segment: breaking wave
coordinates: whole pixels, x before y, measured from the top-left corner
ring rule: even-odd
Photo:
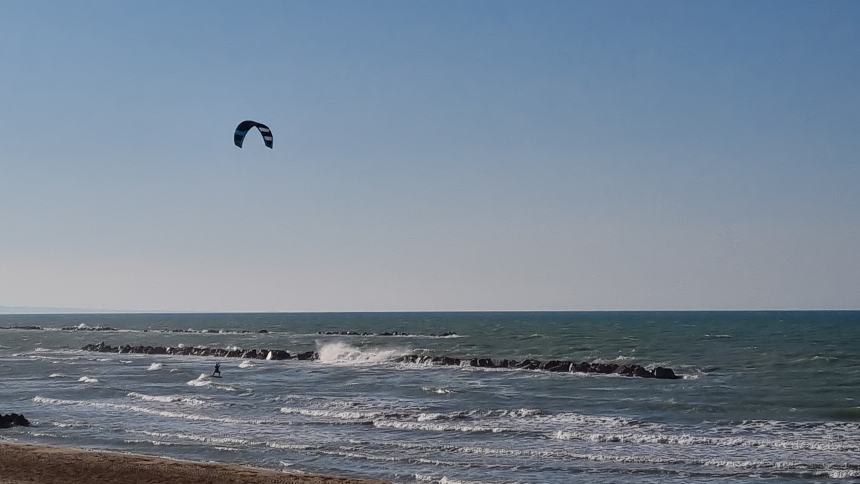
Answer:
[[[161,395],[157,396],[144,394],[136,392],[131,392],[126,395],[130,398],[146,401],[149,401],[165,403],[180,403],[195,406],[200,406],[206,404],[204,400],[176,395]]]
[[[216,382],[212,380],[210,376],[205,373],[201,373],[197,378],[189,381],[186,384],[190,386],[199,387],[207,387],[214,388],[227,391],[237,391],[240,389],[231,385],[221,384]]]
[[[410,353],[412,350],[403,348],[397,349],[360,348],[340,342],[322,344],[318,346],[319,361],[323,363],[338,364],[375,363],[390,361],[396,358]]]

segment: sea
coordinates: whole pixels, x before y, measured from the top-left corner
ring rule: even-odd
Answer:
[[[374,478],[406,483],[659,483],[860,482],[860,311],[721,312],[534,312],[1,315],[0,324],[0,413],[23,413],[34,425],[0,430],[1,440],[109,450],[193,460],[248,464],[287,472]],[[416,354],[463,357],[562,359],[671,367],[682,379],[666,380],[608,375],[452,366],[396,362],[397,356]],[[206,346],[212,348],[261,348],[319,352],[319,361],[249,359],[85,352],[80,347],[101,342],[110,345]],[[222,379],[209,377],[215,363],[220,362]]]

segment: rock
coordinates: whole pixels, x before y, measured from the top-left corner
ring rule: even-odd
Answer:
[[[269,360],[281,360],[290,359],[291,355],[287,352],[283,350],[271,350],[266,358]]]
[[[300,360],[314,360],[318,359],[318,355],[316,352],[310,351],[306,351],[308,352],[299,353],[297,357]]]
[[[677,376],[671,368],[657,367],[654,370],[654,377],[660,379],[677,379],[681,377]]]
[[[526,359],[516,365],[516,368],[529,369],[533,370],[534,369],[538,369],[540,365],[540,361],[530,359]]]
[[[458,358],[454,358],[446,356],[437,357],[432,357],[431,362],[435,364],[447,366],[459,366],[462,361]]]
[[[607,374],[615,372],[618,368],[618,365],[613,363],[594,363],[590,365],[590,372],[598,373],[603,374]]]
[[[9,428],[13,426],[18,426],[29,427],[30,423],[23,415],[12,413],[6,415],[0,414],[0,428]]]
[[[568,361],[563,361],[551,360],[541,365],[541,369],[552,372],[569,372],[572,362]]]
[[[263,334],[267,334],[269,333],[268,330],[264,329],[262,329],[258,331],[258,333]]]
[[[638,365],[635,365],[633,376],[644,378],[653,378],[654,374],[643,367]]]

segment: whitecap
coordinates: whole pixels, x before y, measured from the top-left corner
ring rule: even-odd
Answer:
[[[196,379],[191,380],[186,383],[187,385],[197,387],[210,387],[228,391],[236,391],[239,389],[230,385],[220,384],[213,381],[210,376],[202,372]]]
[[[432,387],[422,386],[422,391],[430,393],[441,394],[450,394],[455,392],[456,391],[452,390],[446,388],[438,387],[439,388]]]
[[[86,383],[98,383],[99,381],[98,379],[86,376],[83,376],[78,379],[79,382]]]
[[[377,428],[386,428],[404,430],[431,431],[436,432],[453,432],[476,433],[498,433],[513,430],[504,427],[473,425],[463,424],[423,422],[381,419],[372,421],[372,425]]]
[[[286,407],[281,407],[280,412],[286,414],[295,414],[310,417],[319,417],[349,420],[366,420],[385,416],[387,412],[379,411],[349,411],[317,409]]]
[[[154,371],[159,370],[163,368],[163,364],[161,363],[151,363],[147,369],[147,371]]]
[[[136,392],[131,392],[126,395],[130,398],[137,399],[145,401],[149,401],[165,403],[180,403],[195,406],[204,405],[206,402],[202,400],[194,398],[177,395],[149,395]]]

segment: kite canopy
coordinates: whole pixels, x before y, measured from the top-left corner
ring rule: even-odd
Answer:
[[[244,139],[249,130],[253,128],[257,128],[262,136],[265,144],[270,150],[273,146],[273,138],[272,133],[269,127],[263,124],[251,120],[247,120],[240,123],[237,127],[234,134],[234,144],[238,147],[242,147]]]

